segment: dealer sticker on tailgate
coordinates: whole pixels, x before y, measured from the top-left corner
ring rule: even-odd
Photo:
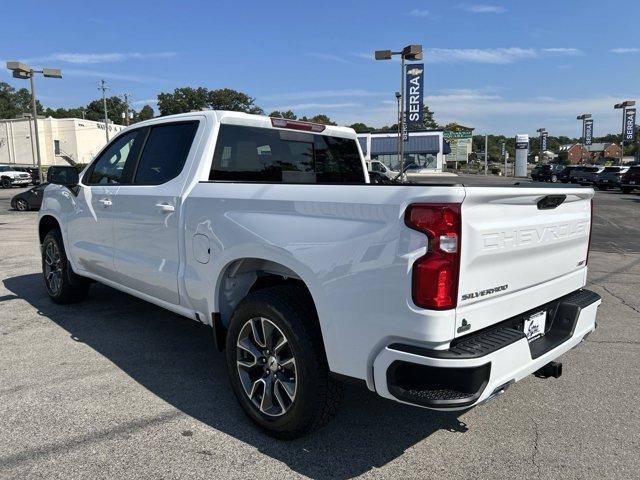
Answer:
[[[545,331],[547,311],[542,311],[534,314],[524,321],[524,332],[529,342],[543,335]]]

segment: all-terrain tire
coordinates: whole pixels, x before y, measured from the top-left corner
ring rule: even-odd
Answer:
[[[334,415],[342,397],[342,386],[330,376],[320,329],[315,308],[308,292],[301,287],[284,285],[264,288],[251,293],[238,305],[232,316],[227,334],[226,346],[227,366],[233,391],[246,414],[269,435],[282,439],[293,439],[306,434],[326,424]],[[277,349],[269,349],[265,328],[269,328],[276,335],[285,337],[287,354],[282,356],[295,358],[295,398],[286,398],[286,392],[280,387],[280,396],[291,402],[287,409],[275,406],[270,413],[263,411],[263,402],[260,398],[260,388],[266,390],[268,377],[283,379],[284,374],[290,382],[294,373],[276,369],[279,362],[291,362],[273,356],[278,354]],[[262,346],[255,343],[255,354],[248,354],[246,350],[238,346],[239,342],[247,342],[247,328],[252,327],[258,318],[257,326],[263,325],[263,334],[249,332],[249,337],[258,335],[264,338],[264,350],[258,352]],[[250,366],[250,376],[245,368],[238,365],[242,355],[250,364],[254,358],[258,367]],[[272,373],[268,367],[271,362],[276,370]],[[247,383],[258,386],[254,389],[247,387]],[[278,387],[274,379],[270,385]]]
[[[47,293],[54,302],[60,304],[65,304],[74,303],[83,300],[87,295],[89,290],[90,284],[89,280],[74,273],[69,262],[65,251],[61,233],[59,229],[56,228],[49,231],[46,235],[42,245],[42,257],[43,279]]]

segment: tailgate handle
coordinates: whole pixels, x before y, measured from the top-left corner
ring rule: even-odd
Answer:
[[[567,195],[548,195],[541,198],[537,203],[537,208],[540,210],[553,209],[557,207],[565,201]]]

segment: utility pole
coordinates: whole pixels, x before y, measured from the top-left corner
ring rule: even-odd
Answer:
[[[130,96],[128,93],[124,93],[123,96],[123,100],[125,105],[124,118],[125,122],[125,126],[129,126],[130,122],[130,118],[129,115],[130,109],[129,104]]]
[[[107,143],[109,141],[108,124],[107,106],[106,101],[106,90],[108,90],[108,88],[104,79],[102,79],[100,84],[101,85],[97,88],[102,91],[103,106],[104,112],[104,122],[106,139]]]
[[[484,171],[485,177],[488,173],[488,136],[489,135],[485,134],[485,144],[484,167]]]

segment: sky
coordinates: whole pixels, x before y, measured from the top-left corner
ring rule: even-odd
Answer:
[[[612,109],[614,103],[640,97],[640,39],[637,33],[640,2],[633,0],[514,0],[466,2],[426,0],[366,1],[181,1],[38,1],[22,0],[4,8],[0,40],[0,60],[24,60],[34,67],[62,68],[63,80],[37,78],[38,99],[47,107],[77,107],[99,97],[98,82],[104,77],[110,89],[108,95],[130,94],[137,109],[148,103],[153,107],[157,94],[182,87],[232,88],[250,94],[265,111],[292,109],[300,116],[325,113],[340,124],[362,122],[376,127],[395,123],[396,107],[394,92],[400,88],[400,64],[396,61],[373,61],[374,49],[400,49],[411,42],[425,46],[425,99],[440,124],[455,122],[476,128],[476,133],[505,134],[530,133],[543,126],[553,135],[580,136],[581,123],[574,118],[580,113],[593,113],[595,137],[621,130],[621,113]],[[29,86],[25,81],[13,79],[3,67],[0,79],[17,88]]]

